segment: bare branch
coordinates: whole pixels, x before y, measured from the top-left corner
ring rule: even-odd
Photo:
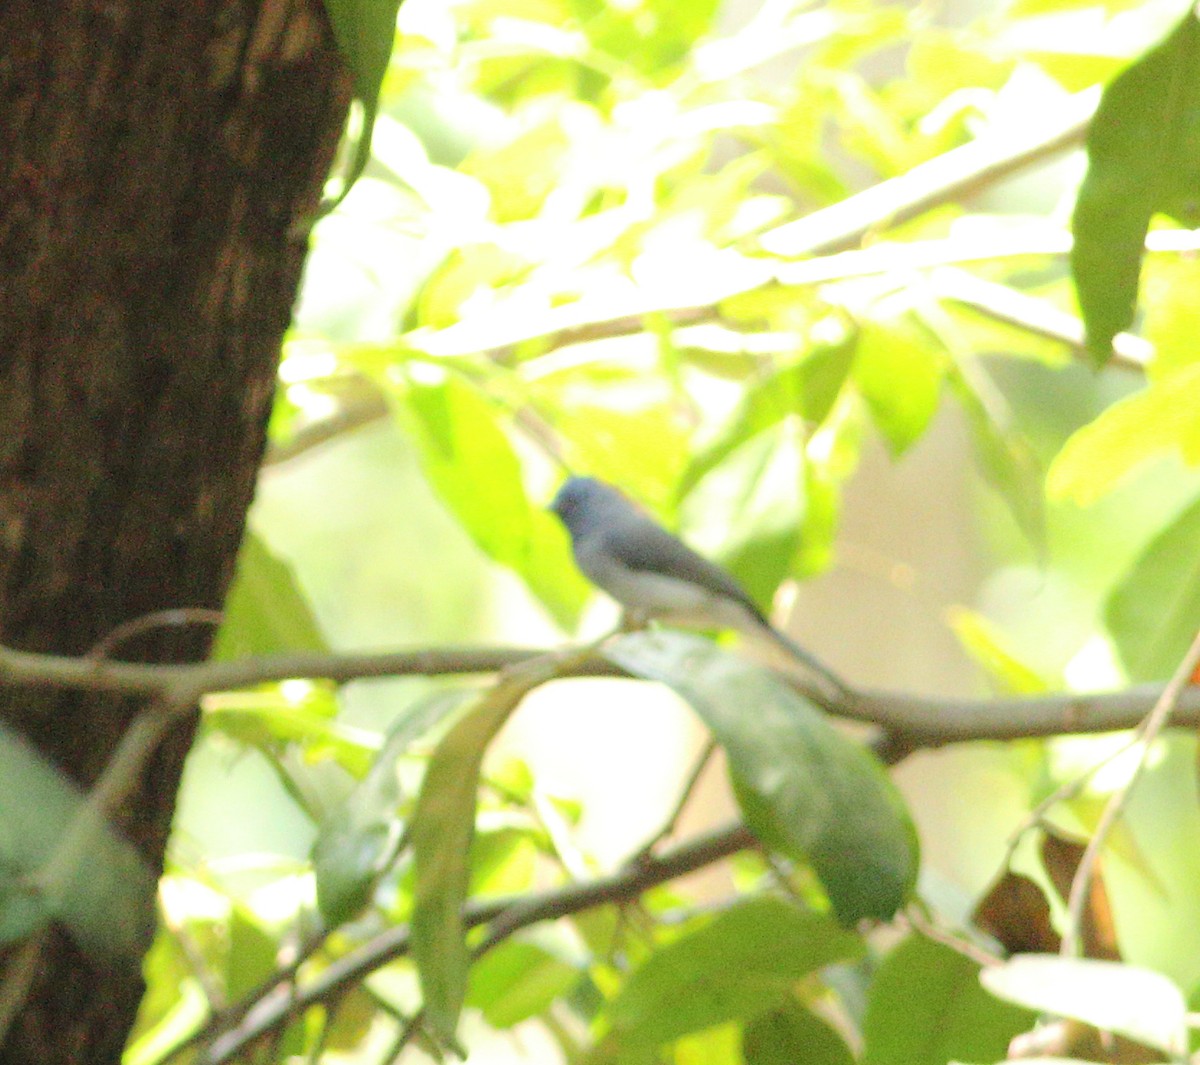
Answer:
[[[1068,903],[1068,912],[1060,952],[1065,956],[1073,956],[1079,952],[1085,917],[1095,871],[1101,850],[1107,841],[1133,790],[1144,771],[1154,742],[1169,722],[1200,661],[1200,632],[1198,632],[1154,706],[1139,727],[1141,751],[1137,764],[1128,782],[1109,799],[1088,842],[1072,883]]]
[[[126,663],[41,654],[0,647],[0,682],[19,685],[108,691],[163,698],[170,707],[191,706],[207,693],[233,690],[295,678],[324,678],[338,683],[396,676],[443,676],[493,673],[547,653],[545,649],[502,647],[447,647],[369,654],[307,653],[250,657],[234,661],[176,665]],[[880,727],[911,749],[984,739],[1005,739],[1113,731],[1136,727],[1161,694],[1162,685],[1140,685],[1116,692],[1004,698],[962,699],[868,690],[832,697],[801,680],[786,681],[835,715]],[[598,653],[563,671],[566,676],[615,677],[629,676]],[[1200,688],[1192,687],[1182,692],[1172,721],[1177,725],[1200,726]]]

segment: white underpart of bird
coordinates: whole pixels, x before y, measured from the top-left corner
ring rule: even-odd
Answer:
[[[733,578],[653,520],[613,486],[589,477],[572,477],[561,487],[551,506],[571,535],[574,556],[582,573],[619,603],[635,622],[642,623],[652,618],[687,627],[725,628],[772,641],[844,697],[849,692],[844,683],[824,664],[773,626]]]

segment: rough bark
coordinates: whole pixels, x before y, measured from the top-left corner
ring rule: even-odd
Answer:
[[[83,653],[122,622],[168,607],[219,607],[227,590],[264,443],[280,337],[288,322],[306,248],[304,232],[332,159],[349,100],[349,83],[318,0],[4,0],[0,5],[0,432],[0,640],[17,647],[64,653]],[[87,955],[64,928],[43,938],[31,986],[0,1050],[5,1065],[118,1062],[143,990],[138,961],[107,963]],[[36,692],[0,686],[0,721],[23,735],[84,789],[95,781],[138,707],[133,702],[100,695]],[[115,823],[159,871],[191,723],[172,733]],[[146,634],[120,648],[120,658],[191,661],[206,653],[211,633],[197,629]],[[132,899],[123,920],[153,922],[152,899]],[[0,980],[12,973],[12,950],[0,956]]]

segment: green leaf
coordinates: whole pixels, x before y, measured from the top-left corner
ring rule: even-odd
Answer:
[[[839,733],[814,705],[788,687],[774,673],[720,649],[707,640],[687,634],[666,631],[634,633],[607,644],[604,654],[631,674],[668,684],[691,704],[726,751],[730,772],[747,824],[767,845],[794,858],[810,862],[825,887],[839,919],[848,924],[869,917],[889,920],[910,893],[916,877],[918,850],[915,831],[897,791],[881,767],[862,746]]]
[[[992,1062],[1005,1060],[1010,1040],[1033,1025],[1035,1016],[1027,1011],[995,1001],[979,984],[980,967],[957,952],[915,934],[904,940],[887,955],[871,983],[863,1032],[865,1043],[864,1065],[945,1065],[946,1061]]]
[[[272,760],[276,760],[285,744],[298,744],[306,760],[331,759],[355,776],[363,775],[376,754],[377,736],[337,720],[338,706],[336,694],[331,685],[323,682],[303,682],[308,689],[298,698],[291,686],[275,685],[263,689],[216,693],[205,698],[204,725],[241,744],[256,747]]]
[[[401,0],[323,0],[339,48],[351,72],[355,97],[363,108],[362,127],[354,148],[354,153],[338,202],[343,199],[363,171],[370,157],[371,143],[380,90],[388,65],[395,39],[397,15]]]
[[[476,792],[485,749],[530,689],[554,677],[560,662],[546,656],[510,669],[474,703],[441,740],[431,757],[414,811],[410,828],[415,870],[412,946],[431,1030],[449,1046],[454,1047],[457,1021],[465,997],[469,959],[461,913],[470,879],[470,849],[474,832]]]
[[[805,484],[804,453],[793,433],[778,425],[746,442],[689,494],[684,504],[684,518],[690,538],[715,546],[711,554],[730,571],[758,604],[769,604],[788,573],[800,541],[805,517]]]
[[[280,944],[254,912],[240,903],[233,904],[228,927],[229,947],[225,971],[225,990],[230,1001],[236,1001],[255,989],[275,972],[278,964]]]
[[[986,396],[958,366],[948,372],[948,380],[967,417],[972,432],[977,459],[983,474],[1000,495],[1021,531],[1034,545],[1041,547],[1045,540],[1045,518],[1043,506],[1043,475],[1037,459],[1029,443],[1012,424],[1007,411]]]
[[[851,368],[855,347],[853,339],[840,344],[817,346],[798,360],[772,372],[769,376],[749,387],[737,409],[713,439],[699,449],[682,478],[678,489],[679,495],[686,495],[699,481],[746,441],[791,416],[799,416],[815,424],[825,419],[837,398]]]
[[[974,661],[990,675],[1003,683],[1004,689],[1013,693],[1034,694],[1047,692],[1049,685],[1039,674],[1019,659],[1004,645],[1003,634],[985,615],[958,606],[947,609],[947,622],[962,646]]]
[[[235,577],[226,601],[213,655],[216,659],[230,659],[289,651],[327,651],[328,647],[307,599],[299,586],[291,566],[272,553],[261,538],[248,530],[239,553]]]
[[[853,371],[855,383],[867,404],[873,419],[893,456],[899,456],[922,436],[936,412],[945,371],[944,361],[929,338],[898,317],[886,323],[868,320],[861,323]]]
[[[563,949],[551,949],[547,944],[547,937],[525,934],[508,940],[489,951],[471,967],[466,1004],[479,1009],[493,1028],[508,1028],[545,1010],[568,991],[581,977],[580,959],[567,958]]]
[[[1082,506],[1090,505],[1117,486],[1137,465],[1164,451],[1178,449],[1187,463],[1200,464],[1200,419],[1195,416],[1200,395],[1200,362],[1156,380],[1146,388],[1113,404],[1094,420],[1072,435],[1052,462],[1047,475],[1047,492],[1052,499],[1068,500]]]
[[[1075,238],[1071,261],[1091,355],[1099,365],[1110,359],[1112,338],[1133,323],[1145,237],[1153,213],[1171,214],[1189,226],[1196,226],[1200,213],[1197,191],[1200,186],[1200,23],[1190,8],[1173,32],[1115,79],[1105,91],[1088,133],[1089,167],[1078,196],[1073,221]]]
[[[994,995],[1032,1010],[1072,1018],[1163,1051],[1173,1058],[1181,1058],[1188,1050],[1186,1001],[1179,987],[1163,974],[1123,963],[1047,955],[1022,955],[980,973],[983,986]]]
[[[51,917],[61,922],[90,956],[104,960],[140,959],[151,946],[154,932],[154,896],[158,879],[135,847],[91,811],[76,785],[12,730],[0,725],[0,850],[0,943],[22,938]]]
[[[657,1046],[736,1018],[751,1017],[778,1007],[796,981],[828,964],[859,957],[863,951],[862,938],[837,926],[827,917],[804,910],[779,898],[765,896],[744,901],[726,910],[698,930],[659,948],[631,975],[608,1007],[609,1032],[601,1043],[599,1056],[623,1060],[624,1053]]]
[[[801,1061],[806,1065],[854,1065],[855,1056],[842,1037],[828,1024],[794,1001],[790,1001],[782,1007],[756,1018],[745,1026],[742,1048],[745,1065],[795,1065]]]
[[[590,591],[571,559],[568,539],[560,523],[545,508],[533,505],[525,492],[520,463],[505,433],[496,422],[494,407],[483,394],[456,375],[441,375],[439,380],[413,381],[403,394],[408,416],[405,422],[416,442],[425,476],[477,545],[494,560],[513,569],[562,625],[571,627]]]
[[[312,848],[318,907],[327,926],[332,928],[356,916],[366,905],[379,878],[396,854],[403,828],[398,809],[401,798],[396,763],[414,741],[459,708],[471,692],[462,689],[436,692],[410,707],[393,726],[366,775],[346,797],[341,806],[322,822]]]
[[[1200,500],[1196,501],[1156,535],[1109,595],[1105,610],[1105,622],[1131,681],[1165,680],[1178,667],[1200,627]]]

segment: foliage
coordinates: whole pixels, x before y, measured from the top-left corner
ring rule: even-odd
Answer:
[[[612,480],[727,566],[761,604],[837,563],[844,498],[861,464],[880,449],[901,465],[957,416],[979,471],[969,490],[986,527],[992,575],[974,604],[954,603],[948,624],[1000,689],[1099,688],[1117,676],[1161,681],[1177,666],[1199,625],[1196,477],[1167,456],[1197,461],[1194,233],[1197,150],[1197,20],[1183,4],[1020,0],[958,20],[930,7],[871,0],[770,0],[741,12],[705,0],[405,0],[389,62],[391,2],[327,2],[364,108],[372,157],[345,202],[318,225],[296,328],[285,349],[263,493],[220,642],[223,655],[525,638],[517,616],[538,615],[535,643],[576,628],[591,596],[545,503],[566,468]],[[614,875],[577,850],[579,811],[493,742],[514,709],[536,698],[573,712],[572,657],[546,656],[488,682],[409,679],[366,691],[298,680],[210,697],[163,894],[164,923],[147,963],[149,991],[128,1061],[162,1063],[271,1010],[286,959],[304,955],[297,986],[329,988],[272,1027],[262,1060],[386,1061],[496,1045],[510,1029],[544,1042],[545,1061],[713,1063],[998,1061],[1038,1013],[1051,1012],[1180,1055],[1188,1000],[1196,1001],[1200,906],[1180,900],[1195,873],[1195,838],[1165,839],[1163,824],[1198,826],[1188,740],[1160,741],[1100,864],[1119,960],[1000,960],[1009,941],[973,916],[985,884],[922,859],[906,803],[873,756],[773,674],[709,639],[655,631],[606,644],[610,662],[680,693],[724,750],[741,817],[764,846],[737,855],[729,883],[702,898],[645,855]],[[1035,844],[1047,826],[1076,839],[1095,832],[1103,799],[1135,782],[1124,758],[1023,826],[1020,817],[1111,752],[1099,741],[1064,740],[988,748],[1020,810],[997,828],[971,780],[952,799],[988,851],[988,876],[1019,868],[1037,902],[1007,915],[1019,925],[1062,918],[1064,886]],[[221,847],[195,837],[199,811],[230,767],[259,777]],[[297,511],[270,498],[294,457],[330,468]],[[1040,612],[1010,591],[1035,563],[1061,600]],[[290,845],[251,838],[256,803],[291,822]],[[388,495],[402,510],[375,528],[344,499]],[[1089,130],[1087,177],[1056,163],[1081,145],[1098,86],[1109,85]],[[56,910],[92,944],[97,912],[66,901]],[[527,598],[488,628],[498,580],[512,603],[514,574]],[[392,452],[344,430],[364,424],[396,426]],[[44,911],[5,908],[5,939]],[[1061,220],[1074,204],[1074,252]],[[229,1060],[216,1038],[205,1061]]]

